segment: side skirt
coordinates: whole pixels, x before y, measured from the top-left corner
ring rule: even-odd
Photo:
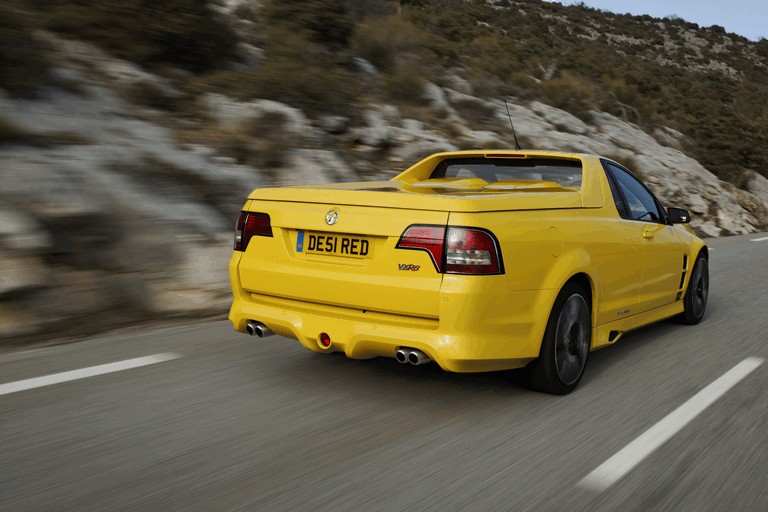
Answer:
[[[592,350],[613,344],[621,338],[624,333],[659,321],[682,313],[684,309],[684,305],[682,301],[675,301],[673,303],[642,313],[601,325],[595,327],[592,340]]]

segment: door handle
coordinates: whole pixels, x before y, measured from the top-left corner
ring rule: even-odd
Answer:
[[[653,231],[649,229],[645,229],[643,232],[643,237],[647,239],[651,239],[654,238],[654,233]]]

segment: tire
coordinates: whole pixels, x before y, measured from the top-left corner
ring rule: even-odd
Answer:
[[[574,283],[568,283],[559,293],[549,317],[542,343],[539,358],[530,365],[530,383],[536,390],[561,395],[568,394],[576,388],[583,375],[591,345],[592,328],[591,323],[591,308],[587,295],[581,287]]]
[[[684,311],[681,317],[686,324],[693,325],[698,324],[703,317],[706,310],[708,295],[708,281],[709,283],[708,260],[700,254],[695,262],[684,298]]]

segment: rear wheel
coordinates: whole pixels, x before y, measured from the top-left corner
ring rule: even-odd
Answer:
[[[706,309],[708,298],[708,284],[709,280],[708,267],[708,260],[699,254],[694,265],[689,284],[684,297],[684,313],[681,315],[685,323],[692,325],[699,323],[703,317]]]
[[[546,328],[539,357],[531,366],[531,384],[538,390],[554,394],[567,394],[576,388],[584,372],[591,343],[591,313],[587,295],[581,287],[574,283],[568,283],[561,291],[556,300]]]

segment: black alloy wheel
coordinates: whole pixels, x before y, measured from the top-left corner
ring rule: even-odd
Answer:
[[[568,283],[561,291],[556,300],[548,321],[539,357],[530,367],[531,384],[538,390],[554,394],[567,394],[575,389],[583,375],[591,345],[592,328],[591,323],[591,308],[586,294],[580,286],[574,283]]]
[[[696,259],[684,299],[684,309],[683,318],[685,322],[690,325],[694,325],[699,323],[703,317],[706,310],[708,298],[709,275],[708,268],[708,261],[704,256],[700,255]]]

